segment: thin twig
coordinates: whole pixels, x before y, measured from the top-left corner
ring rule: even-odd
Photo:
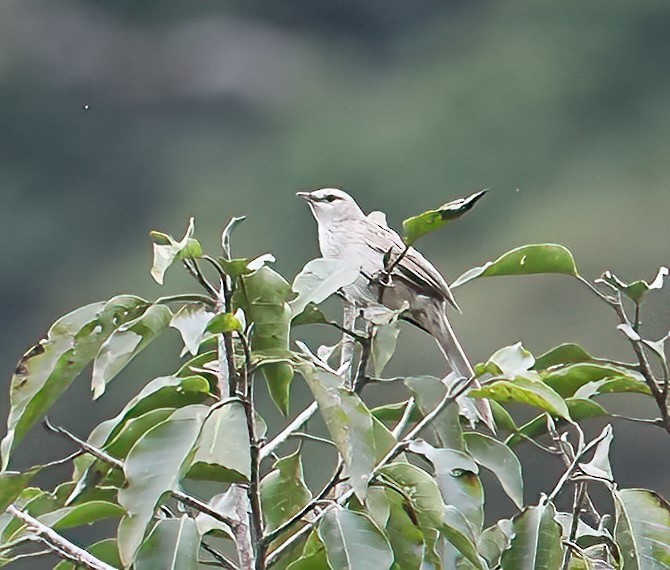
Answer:
[[[397,438],[401,438],[400,437],[402,433],[409,423],[411,418],[412,413],[416,407],[414,398],[413,397],[408,400],[402,416],[400,420],[391,433]]]
[[[46,417],[43,422],[44,426],[49,430],[64,437],[95,457],[105,463],[122,471],[124,467],[124,463],[120,460],[110,455],[103,450],[81,439],[62,427],[51,424]],[[239,524],[237,521],[220,513],[201,501],[192,496],[177,490],[172,490],[170,493],[174,498],[219,521],[232,527]]]
[[[575,454],[573,459],[568,467],[557,483],[554,489],[546,498],[546,503],[553,501],[556,496],[561,490],[565,484],[572,476],[577,467],[579,460],[605,438],[607,434],[603,433],[583,447],[581,451]]]
[[[190,302],[199,302],[207,305],[213,308],[215,301],[210,296],[199,294],[179,294],[175,295],[158,297],[153,304],[167,304],[175,302],[187,303]]]
[[[259,458],[261,461],[271,455],[277,447],[278,447],[283,443],[296,431],[300,430],[305,423],[312,417],[318,408],[318,403],[315,401],[305,409],[290,423],[278,434],[271,440],[265,442],[260,449]]]
[[[586,489],[586,483],[581,482],[576,485],[574,498],[573,502],[572,517],[568,541],[575,542],[579,523],[579,519],[581,507]],[[571,553],[569,549],[565,551],[562,568],[564,570],[568,570],[571,558]]]
[[[325,444],[336,447],[336,445],[333,441],[305,432],[301,432],[297,431],[290,434],[289,435],[290,438],[296,438],[313,441]]]
[[[221,567],[227,570],[239,570],[238,566],[223,554],[204,541],[202,541],[201,545],[203,549],[216,559],[216,561],[220,563]]]
[[[115,570],[115,568],[100,560],[85,550],[77,546],[26,512],[18,508],[14,505],[10,505],[7,509],[8,513],[25,523],[52,551],[56,552],[63,557],[92,570]]]
[[[308,513],[314,509],[318,504],[322,502],[331,490],[340,482],[340,478],[344,465],[341,458],[334,473],[318,494],[301,509],[288,520],[280,526],[268,533],[263,537],[263,541],[269,545],[270,543],[292,527]]]
[[[380,469],[404,451],[412,440],[418,436],[425,428],[429,426],[448,404],[454,401],[468,390],[475,379],[475,375],[471,378],[455,383],[438,404],[429,413],[424,416],[408,434],[395,444],[393,448],[381,459],[371,473],[372,478],[378,473]],[[317,521],[331,509],[326,507],[310,522],[285,541],[267,556],[267,567],[273,566],[279,559],[280,555],[294,544],[313,528]],[[353,494],[353,490],[349,489],[338,498],[335,504],[344,504]]]
[[[217,294],[217,290],[207,279],[202,272],[196,260],[194,259],[184,259],[183,262],[184,265],[187,270],[198,282],[212,297],[216,298]]]

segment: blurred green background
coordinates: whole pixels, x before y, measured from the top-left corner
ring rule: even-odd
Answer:
[[[482,187],[492,191],[467,217],[419,245],[451,281],[460,273],[522,243],[553,241],[570,246],[584,275],[595,277],[608,268],[624,279],[653,278],[659,265],[668,264],[670,192],[670,4],[664,0],[623,1],[357,0],[291,2],[138,0],[94,1],[3,0],[0,9],[0,363],[4,375],[0,411],[6,417],[8,381],[18,356],[45,333],[52,320],[77,306],[125,291],[154,297],[165,292],[150,280],[150,228],[181,235],[191,214],[196,217],[198,237],[212,251],[217,251],[221,228],[231,215],[249,216],[235,237],[236,253],[249,256],[271,251],[277,256],[276,268],[290,279],[317,252],[315,226],[304,204],[292,196],[296,190],[338,185],[352,193],[366,210],[383,209],[397,228],[403,218]],[[579,342],[596,355],[631,358],[610,311],[570,278],[528,277],[476,281],[455,292],[464,311],[454,322],[472,359],[481,360],[502,345],[520,341],[536,355],[565,340]],[[156,343],[115,382],[101,402],[91,403],[83,377],[51,415],[81,435],[117,410],[150,376],[171,372],[176,362],[165,356],[177,343],[175,333]],[[614,470],[621,484],[650,487],[670,496],[668,438],[652,428],[619,422],[615,425]],[[389,373],[420,373],[442,370],[437,348],[422,334],[404,328],[404,344]],[[37,428],[18,453],[16,467],[63,455],[66,448]],[[646,306],[645,325],[650,338],[658,338],[670,328],[670,296],[660,293]],[[631,415],[654,414],[649,401],[632,398],[604,402]],[[528,473],[532,493],[548,485],[537,462]],[[168,290],[187,282],[175,268],[168,273]]]

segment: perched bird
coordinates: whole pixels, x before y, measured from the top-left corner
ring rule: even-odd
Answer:
[[[367,216],[350,195],[339,189],[325,188],[309,192],[300,192],[296,194],[306,200],[317,222],[320,251],[324,258],[346,259],[359,267],[360,276],[342,291],[346,299],[357,307],[362,308],[381,303],[391,309],[406,308],[401,317],[427,332],[434,338],[457,377],[471,378],[474,371],[447,318],[447,305],[458,308],[447,283],[438,270],[420,253],[410,246],[398,263],[392,264],[406,248],[402,238],[385,224],[383,214],[373,213]],[[458,401],[461,413],[472,422],[480,418],[491,430],[495,429],[490,407],[487,401],[461,397]],[[390,276],[383,275],[389,264],[393,266]],[[388,282],[384,283],[384,277],[389,277]]]

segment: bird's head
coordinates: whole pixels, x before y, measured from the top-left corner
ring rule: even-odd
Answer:
[[[324,188],[308,192],[299,192],[295,195],[302,197],[307,201],[314,216],[319,223],[328,223],[359,219],[366,216],[352,197],[342,190],[331,188]]]

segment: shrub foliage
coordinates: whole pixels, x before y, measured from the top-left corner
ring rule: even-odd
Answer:
[[[591,440],[582,428],[583,421],[611,416],[597,398],[602,394],[631,392],[651,397],[660,416],[645,421],[670,433],[668,368],[664,339],[645,339],[640,328],[641,303],[661,286],[669,270],[662,267],[654,281],[626,283],[608,271],[593,282],[582,276],[569,249],[555,244],[525,245],[464,273],[452,286],[492,276],[555,273],[576,281],[613,309],[633,352],[631,363],[595,357],[576,344],[563,344],[536,358],[519,343],[501,348],[475,368],[479,389],[469,377],[447,386],[443,378],[424,376],[417,361],[415,376],[386,378],[383,370],[396,349],[399,314],[381,307],[361,313],[353,330],[345,330],[338,319],[327,316],[320,304],[354,279],[358,270],[344,261],[314,259],[290,283],[271,267],[272,255],[247,260],[231,255],[231,234],[242,219],[234,217],[224,230],[220,255],[207,255],[196,238],[193,219],[181,241],[161,232],[152,232],[154,259],[151,275],[161,285],[169,268],[177,263],[192,275],[201,291],[148,300],[128,294],[78,308],[54,322],[46,337],[22,357],[10,384],[11,407],[0,452],[0,565],[49,552],[64,558],[55,568],[195,569],[210,567],[250,569],[518,569],[666,569],[670,567],[670,505],[652,490],[619,488],[610,466],[611,424]],[[45,415],[78,376],[92,365],[92,398],[99,398],[129,362],[170,327],[178,330],[183,340],[183,362],[177,371],[148,381],[114,418],[106,419],[85,436],[48,422]],[[72,444],[73,456],[20,471],[11,470],[13,452],[38,422]],[[521,444],[562,459],[564,465],[540,497],[525,497],[523,469],[515,451]],[[405,220],[407,245],[460,216],[482,196],[477,194]],[[482,470],[490,471],[515,507],[516,515],[486,526]],[[495,435],[460,418],[456,398],[464,394],[490,400],[498,428]],[[118,520],[116,535],[91,545],[77,545],[67,539],[68,529],[106,519]],[[369,385],[402,384],[406,398],[372,408],[365,401]],[[51,490],[30,486],[38,472],[71,461],[72,477]],[[255,403],[264,389],[286,420],[283,426],[269,430]],[[344,334],[337,346],[310,346],[307,324],[321,324]],[[299,413],[291,405],[291,384],[304,381],[314,401]],[[318,463],[330,470],[319,487],[310,488],[303,477],[303,462]],[[340,362],[342,343],[355,343],[354,360]],[[513,403],[535,411],[531,420],[520,422]],[[604,490],[611,502],[592,500],[593,488]]]

